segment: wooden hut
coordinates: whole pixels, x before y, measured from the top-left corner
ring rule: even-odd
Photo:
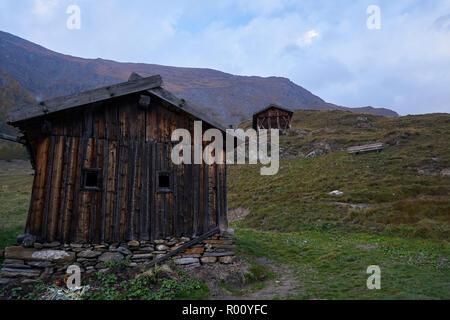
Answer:
[[[194,121],[203,120],[203,130],[217,128],[224,132],[226,128],[206,117],[188,102],[179,99],[161,87],[162,81],[160,76],[142,78],[134,73],[127,82],[77,94],[53,99],[12,111],[9,115],[9,123],[21,130],[30,152],[35,173],[30,206],[25,233],[42,242],[58,241],[64,243],[110,243],[122,241],[163,239],[174,236],[197,237],[218,228],[227,229],[227,185],[225,164],[202,165],[192,164],[173,165],[170,156],[172,147],[171,136],[173,129],[184,128],[193,133]]]
[[[264,129],[278,129],[284,132],[291,128],[291,120],[293,115],[293,111],[287,109],[282,107],[275,104],[270,104],[270,105],[254,114],[253,117],[253,129],[257,130]]]

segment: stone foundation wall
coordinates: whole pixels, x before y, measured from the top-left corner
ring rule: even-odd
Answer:
[[[30,249],[23,246],[9,247],[5,249],[3,267],[0,272],[0,284],[5,284],[15,280],[24,283],[31,283],[39,278],[58,276],[64,275],[70,265],[78,265],[83,273],[106,272],[115,265],[127,266],[131,268],[138,267],[144,267],[149,264],[155,259],[162,257],[191,240],[190,238],[170,238],[170,239],[150,241],[131,241],[124,243],[102,244],[62,244],[57,242],[51,243],[34,243]],[[234,262],[235,239],[230,235],[223,234],[210,237],[178,253],[163,263],[173,260],[175,264],[190,267],[198,267],[202,265],[215,263],[230,264]]]

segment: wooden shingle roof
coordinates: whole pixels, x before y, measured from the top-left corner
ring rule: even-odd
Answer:
[[[133,72],[128,81],[121,83],[79,93],[55,98],[30,105],[21,106],[8,112],[8,123],[17,127],[20,123],[39,118],[62,111],[82,107],[97,102],[104,101],[135,93],[145,92],[166,102],[173,108],[187,113],[199,119],[222,131],[226,131],[226,128],[200,111],[198,107],[189,102],[178,98],[170,92],[162,88],[163,81],[160,75],[156,75],[144,78]]]

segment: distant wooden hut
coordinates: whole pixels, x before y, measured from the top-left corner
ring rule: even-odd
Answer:
[[[9,115],[9,123],[20,129],[29,148],[35,172],[30,206],[25,233],[42,242],[58,241],[64,243],[74,242],[105,243],[134,240],[153,240],[176,236],[196,237],[215,229],[227,227],[227,185],[225,164],[201,165],[191,164],[173,165],[170,156],[173,145],[171,141],[172,131],[178,128],[188,129],[193,136],[194,120],[203,120],[203,129],[217,128],[224,132],[225,128],[197,111],[191,104],[176,97],[161,87],[162,81],[160,76],[142,78],[134,73],[127,82],[69,96],[57,98],[12,111]]]
[[[253,129],[257,130],[264,129],[278,129],[284,132],[291,128],[291,122],[293,114],[293,111],[277,105],[275,104],[270,104],[270,105],[254,114],[253,117]]]

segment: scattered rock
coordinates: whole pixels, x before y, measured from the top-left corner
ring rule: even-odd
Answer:
[[[104,268],[106,269],[102,269],[97,272],[104,273],[108,273],[110,269],[108,268]]]
[[[450,177],[450,168],[445,168],[447,169],[443,169],[441,172],[442,176],[445,176]]]
[[[165,245],[161,244],[159,245],[157,245],[156,248],[157,251],[165,251],[169,250],[169,247]]]
[[[355,248],[360,249],[367,250],[365,251],[374,250],[378,248],[378,246],[376,245],[370,245],[358,244],[354,246],[356,247]]]
[[[22,244],[23,246],[29,248],[29,247],[33,247],[35,242],[36,242],[36,237],[31,235],[26,235],[23,237]],[[18,238],[19,239],[20,235]]]
[[[203,257],[201,258],[201,262],[204,264],[216,263],[218,258],[216,257],[210,256],[212,257]]]
[[[60,242],[54,241],[55,242],[48,243],[44,243],[43,246],[45,248],[54,248],[60,246],[61,244]]]
[[[228,239],[226,240],[207,240],[203,241],[207,244],[218,245],[230,245],[234,244],[234,240],[232,239]]]
[[[124,255],[130,255],[133,253],[130,250],[124,247],[119,247],[115,250],[118,252]]]
[[[27,265],[26,265],[23,263],[12,263],[4,262],[4,267],[9,268],[27,269],[31,269],[31,266]]]
[[[30,249],[17,246],[15,247],[9,247],[5,249],[5,257],[8,259],[15,259],[29,261],[38,261],[61,262],[70,262],[75,260],[75,253],[59,250],[43,250],[39,251],[35,249]]]
[[[36,284],[38,281],[39,280],[31,279],[25,279],[21,281],[21,284],[26,285],[32,284]]]
[[[230,251],[228,252],[206,252],[204,255],[204,257],[216,257],[233,256],[234,254],[235,253]]]
[[[23,234],[19,234],[16,238],[17,244],[22,244],[24,239],[25,239],[25,235]]]
[[[138,247],[140,246],[140,242],[135,240],[131,240],[133,241],[130,241],[126,244],[130,247]]]
[[[229,264],[233,263],[234,259],[232,256],[225,256],[223,257],[219,257],[219,259],[220,263],[225,264]]]
[[[68,252],[60,250],[41,250],[43,251],[38,251],[33,253],[30,260],[39,261],[60,262],[70,262],[75,260],[75,253],[71,252]]]
[[[104,262],[117,261],[121,261],[124,259],[123,255],[117,252],[105,252],[107,253],[103,253],[98,259],[99,261]]]
[[[192,254],[200,254],[204,252],[204,248],[202,247],[200,248],[192,248],[186,249],[185,254],[189,255]]]
[[[322,156],[326,155],[326,151],[325,153],[322,149],[317,149],[307,154],[305,158],[310,158]]]
[[[350,207],[354,210],[360,211],[365,210],[370,208],[371,206],[367,204],[350,204]]]
[[[292,129],[289,129],[287,134],[290,136],[291,136],[308,135],[309,133],[310,132],[303,130],[294,128],[290,128]]]
[[[25,263],[25,261],[24,260],[12,259],[5,259],[4,262],[5,266],[7,264],[15,264],[24,265]]]
[[[11,278],[19,277],[34,278],[39,277],[41,272],[39,270],[31,269],[23,269],[7,268],[3,268],[0,273],[2,277]]]
[[[148,253],[150,254],[137,254],[133,255],[131,259],[134,260],[149,259],[153,259],[154,255],[153,253]]]
[[[228,210],[228,218],[229,222],[234,222],[242,220],[250,213],[250,209],[242,207],[239,207],[234,209]]]
[[[151,270],[148,270],[142,273],[136,275],[135,278],[136,279],[142,276],[151,277],[155,274],[154,273],[153,269],[149,269]]]
[[[77,255],[77,257],[82,258],[87,258],[87,259],[91,258],[95,258],[101,255],[102,253],[102,252],[90,250],[86,250],[79,252]]]
[[[175,260],[175,264],[180,265],[186,265],[195,264],[199,264],[199,259],[197,258],[180,258]]]
[[[134,252],[141,253],[149,253],[155,251],[153,247],[154,246],[149,246],[147,247],[143,247],[139,248],[140,249]]]
[[[167,264],[163,264],[160,268],[160,273],[161,273],[165,275],[170,277],[171,278],[176,278],[177,276],[177,272],[176,272]]]
[[[54,267],[55,265],[54,263],[48,262],[27,262],[27,264],[33,267],[43,268]]]
[[[234,229],[230,228],[229,228],[221,234],[224,237],[233,237],[234,235]]]
[[[54,273],[54,268],[50,267],[46,267],[48,268],[45,268],[44,273],[46,275],[50,275]]]

